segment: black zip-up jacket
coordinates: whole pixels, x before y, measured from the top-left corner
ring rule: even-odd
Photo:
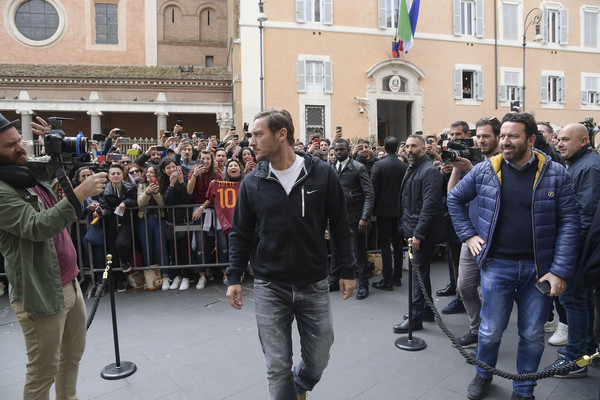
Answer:
[[[233,216],[230,235],[229,266],[226,272],[229,284],[239,284],[244,269],[250,259],[255,277],[289,287],[302,287],[325,279],[328,274],[327,248],[324,237],[326,227],[329,220],[329,230],[336,243],[336,257],[341,267],[341,279],[355,279],[355,264],[351,249],[351,236],[342,188],[334,171],[328,164],[305,153],[295,153],[304,158],[304,167],[288,196],[276,177],[269,171],[268,162],[260,162],[255,170],[248,174],[242,182]]]
[[[442,176],[438,169],[431,163],[427,157],[423,156],[408,168],[403,180],[401,192],[402,212],[401,230],[405,238],[416,237],[431,245],[441,243],[447,238],[446,225],[443,220],[442,199]]]

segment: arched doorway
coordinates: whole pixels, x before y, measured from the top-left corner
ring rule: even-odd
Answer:
[[[370,130],[371,134],[377,133],[378,140],[382,141],[387,135],[396,137],[403,142],[409,134],[422,130],[424,106],[424,92],[418,85],[418,80],[426,78],[423,70],[412,62],[400,59],[389,59],[377,63],[367,71],[367,76],[372,79],[372,84],[367,91]]]

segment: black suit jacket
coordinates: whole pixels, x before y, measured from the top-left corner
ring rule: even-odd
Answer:
[[[404,176],[408,166],[395,155],[388,154],[379,161],[373,164],[371,175],[371,180],[375,195],[374,215],[382,217],[397,217],[401,216],[401,199],[400,199],[402,183]]]

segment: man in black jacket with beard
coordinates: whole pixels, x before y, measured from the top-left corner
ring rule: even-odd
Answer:
[[[431,297],[430,267],[435,245],[444,241],[445,233],[442,206],[442,177],[438,169],[425,156],[425,141],[421,135],[411,134],[406,141],[409,163],[409,167],[403,180],[401,193],[402,209],[402,217],[401,230],[406,239],[412,238],[413,263],[414,269],[418,268],[423,278],[428,296]],[[413,304],[412,315],[412,331],[422,329],[422,320],[428,320],[433,321],[433,315],[426,303],[416,276],[416,271],[413,271],[414,283],[412,297]],[[410,319],[405,314],[405,321],[393,327],[394,333],[407,333]]]
[[[343,191],[333,169],[326,163],[307,154],[294,152],[294,129],[291,116],[286,110],[271,110],[262,111],[255,117],[250,141],[259,162],[257,168],[245,177],[240,187],[231,227],[229,265],[226,272],[228,283],[227,297],[231,306],[237,309],[242,309],[242,296],[241,277],[249,259],[254,272],[254,299],[259,336],[267,365],[270,399],[304,399],[320,379],[329,359],[329,351],[333,341],[333,327],[327,277],[328,271],[325,232],[328,220],[331,237],[336,241],[335,253],[341,269],[340,292],[343,299],[351,298],[355,288],[355,275],[351,247],[352,234],[349,227]],[[292,320],[296,318],[302,345],[301,360],[292,371]]]
[[[337,173],[344,192],[348,217],[353,236],[353,254],[356,260],[358,275],[358,284],[357,299],[364,299],[368,296],[370,272],[367,266],[367,256],[366,233],[370,222],[374,201],[374,191],[366,167],[349,156],[349,143],[344,139],[338,139],[333,146],[337,160],[334,168]],[[340,275],[338,259],[334,253],[332,260],[332,267],[330,273],[329,282],[335,289]],[[338,244],[333,237],[331,245],[334,250]]]

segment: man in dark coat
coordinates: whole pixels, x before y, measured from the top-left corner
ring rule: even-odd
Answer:
[[[366,167],[349,156],[349,144],[345,139],[340,139],[335,142],[334,147],[337,161],[334,167],[338,175],[344,194],[349,223],[353,234],[353,253],[356,260],[358,276],[358,289],[356,298],[360,300],[366,298],[369,292],[369,282],[370,272],[367,267],[367,258],[366,235],[367,229],[370,222],[374,201],[373,188]],[[336,282],[339,277],[339,264],[333,256],[329,282],[336,289]],[[335,239],[331,242],[333,249],[337,246]]]
[[[429,160],[425,155],[425,141],[421,135],[410,134],[406,142],[409,162],[409,166],[403,181],[401,193],[402,209],[402,220],[401,229],[405,238],[412,239],[412,249],[414,260],[413,280],[417,283],[416,270],[418,268],[424,281],[428,296],[431,297],[430,267],[435,245],[444,241],[445,232],[443,220],[442,199],[442,176],[439,171]],[[412,330],[422,329],[422,323],[424,319],[433,320],[431,311],[425,304],[425,300],[420,285],[415,284],[413,288]],[[407,315],[407,320],[393,327],[394,333],[407,333],[410,320]]]
[[[394,137],[387,137],[383,143],[387,154],[378,162],[374,164],[371,173],[371,180],[375,195],[375,202],[374,213],[377,217],[377,233],[382,260],[383,279],[371,285],[375,288],[392,291],[395,284],[401,286],[403,251],[403,246],[401,234],[399,228],[399,220],[401,213],[400,192],[407,165],[398,158],[396,154],[399,144],[398,140]],[[392,257],[392,249],[393,245],[393,260]]]

